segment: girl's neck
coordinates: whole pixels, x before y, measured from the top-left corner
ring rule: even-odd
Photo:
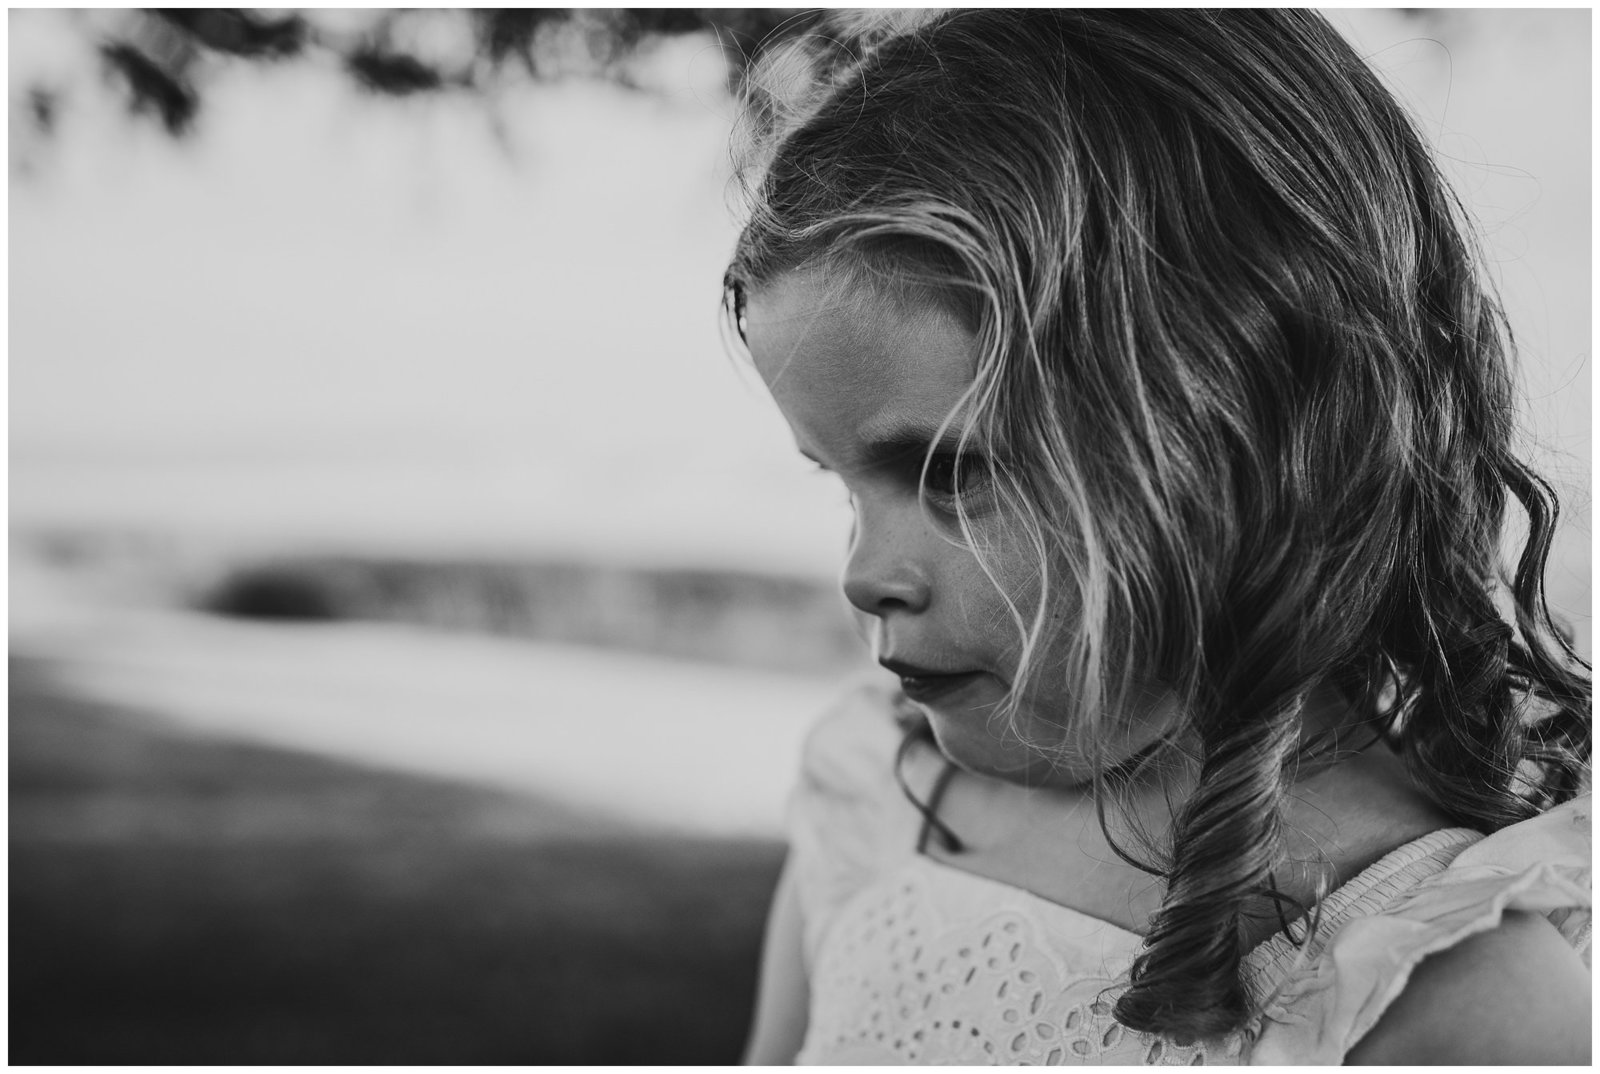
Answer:
[[[937,815],[960,837],[964,850],[955,853],[930,842],[926,854],[951,866],[999,881],[1142,934],[1165,892],[1161,879],[1124,861],[1117,848],[1159,867],[1175,816],[1194,789],[1198,765],[1180,751],[1177,759],[1150,766],[1105,810],[1106,830],[1101,827],[1091,788],[1029,788],[959,771],[949,783]],[[1451,823],[1413,784],[1400,761],[1374,733],[1352,718],[1348,706],[1332,694],[1314,697],[1305,714],[1302,742],[1316,747],[1314,762],[1301,769],[1286,805],[1282,862],[1273,879],[1279,890],[1308,905],[1400,845]],[[934,749],[909,758],[908,783],[924,791],[933,786],[945,761]]]

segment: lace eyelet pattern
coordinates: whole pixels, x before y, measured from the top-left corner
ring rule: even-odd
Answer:
[[[910,871],[860,893],[831,929],[813,968],[813,1010],[807,1041],[798,1061],[861,1064],[1058,1065],[1089,1063],[1184,1065],[1240,1061],[1244,1037],[1184,1044],[1129,1030],[1114,1019],[1113,1006],[1122,983],[1115,977],[1067,966],[1052,952],[1044,922],[1024,905],[1011,905],[977,917],[958,917],[946,924],[928,896],[923,878]]]

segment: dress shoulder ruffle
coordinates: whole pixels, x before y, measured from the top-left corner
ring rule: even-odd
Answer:
[[[1412,971],[1424,958],[1498,926],[1508,911],[1544,914],[1589,964],[1592,903],[1591,842],[1591,796],[1585,795],[1527,821],[1503,829],[1462,850],[1447,867],[1389,901],[1375,912],[1347,919],[1303,968],[1286,981],[1264,1010],[1250,1058],[1252,1064],[1340,1063],[1403,991]]]

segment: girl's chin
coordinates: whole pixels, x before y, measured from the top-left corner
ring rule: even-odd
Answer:
[[[1051,787],[1064,788],[1079,787],[1093,781],[1093,771],[1080,771],[1064,757],[1052,756],[1042,747],[1025,745],[1012,734],[990,729],[982,716],[975,718],[970,714],[954,716],[928,708],[929,722],[941,752],[959,768],[975,775],[1031,788]]]

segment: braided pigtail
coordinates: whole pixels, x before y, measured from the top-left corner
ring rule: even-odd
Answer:
[[[1131,967],[1130,984],[1115,1006],[1116,1017],[1128,1027],[1190,1040],[1215,1037],[1240,1028],[1254,1012],[1255,997],[1244,975],[1244,955],[1261,934],[1260,919],[1281,923],[1310,909],[1278,891],[1273,874],[1284,863],[1284,823],[1291,787],[1302,765],[1327,744],[1306,733],[1304,714],[1318,684],[1331,682],[1326,668],[1350,664],[1337,658],[1360,649],[1367,614],[1361,606],[1313,599],[1324,583],[1305,569],[1307,560],[1327,559],[1311,550],[1328,535],[1303,531],[1300,542],[1273,539],[1284,531],[1262,526],[1241,548],[1241,567],[1215,611],[1198,626],[1199,659],[1176,685],[1185,699],[1199,766],[1195,786],[1176,814],[1168,838],[1167,891],[1162,905],[1150,921],[1144,949]],[[1258,498],[1253,509],[1272,510]]]
[[[1246,926],[1247,913],[1270,891],[1288,783],[1285,772],[1297,744],[1298,711],[1286,705],[1271,719],[1247,729],[1219,723],[1213,740],[1202,743],[1203,758],[1198,785],[1176,820],[1171,836],[1174,849],[1166,899],[1150,923],[1145,948],[1131,968],[1131,984],[1116,1003],[1115,1016],[1128,1027],[1195,1040],[1233,1030],[1252,1012],[1252,998],[1240,969],[1252,933]]]

